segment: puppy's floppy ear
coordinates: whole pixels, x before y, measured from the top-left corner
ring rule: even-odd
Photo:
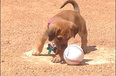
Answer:
[[[58,30],[58,26],[53,24],[49,25],[49,26],[46,32],[49,38],[49,41],[52,41],[55,37],[57,34]]]
[[[71,22],[71,30],[73,34],[73,37],[75,37],[79,30],[78,26],[75,24]]]

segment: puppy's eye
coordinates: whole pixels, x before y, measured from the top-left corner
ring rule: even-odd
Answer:
[[[60,42],[62,39],[62,37],[57,37],[57,38]]]

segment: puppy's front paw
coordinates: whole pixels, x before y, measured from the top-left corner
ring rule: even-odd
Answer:
[[[40,55],[40,52],[35,50],[33,50],[32,54],[33,56],[37,56]]]
[[[62,61],[59,55],[56,55],[51,61],[51,62],[56,63],[60,63]]]

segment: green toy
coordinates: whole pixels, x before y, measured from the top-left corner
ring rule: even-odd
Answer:
[[[48,49],[48,54],[50,54],[52,50],[55,54],[57,51],[57,49],[54,43],[50,43],[52,44],[48,44],[47,51]]]

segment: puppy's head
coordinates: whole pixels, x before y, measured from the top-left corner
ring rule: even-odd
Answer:
[[[71,37],[75,37],[75,36],[78,32],[78,25],[77,27],[74,23],[67,21],[62,20],[60,21],[55,22],[57,23],[51,24],[50,25],[47,31],[47,32],[49,39],[49,41],[54,41],[55,44],[58,49],[63,50],[67,47],[68,43],[68,41]]]

